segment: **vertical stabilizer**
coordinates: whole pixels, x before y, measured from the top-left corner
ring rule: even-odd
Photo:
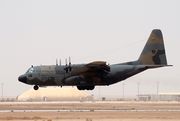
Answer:
[[[145,65],[167,65],[167,61],[166,56],[164,44],[163,37],[161,30],[157,29],[154,29],[151,33],[147,42],[138,60],[139,63]]]

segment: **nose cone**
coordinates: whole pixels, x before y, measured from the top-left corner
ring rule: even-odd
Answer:
[[[20,82],[27,83],[27,77],[24,75],[22,75],[18,77],[18,79]]]

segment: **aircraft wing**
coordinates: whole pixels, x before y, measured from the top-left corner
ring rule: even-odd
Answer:
[[[94,81],[101,81],[101,78],[103,78],[103,76],[107,74],[110,70],[110,69],[109,65],[105,64],[107,63],[103,61],[96,61],[89,63],[83,66],[85,67],[82,67],[86,69],[82,69],[81,72],[80,72],[73,76],[69,77],[65,79],[66,83],[73,83],[75,84],[79,82],[87,84],[87,83],[90,84]]]

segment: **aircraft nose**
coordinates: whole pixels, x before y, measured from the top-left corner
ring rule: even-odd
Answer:
[[[22,75],[18,77],[18,80],[21,82],[26,83],[27,81],[27,77],[23,75]]]

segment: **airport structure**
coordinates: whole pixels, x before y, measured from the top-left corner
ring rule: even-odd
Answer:
[[[93,100],[93,96],[90,94],[86,92],[88,91],[80,91],[73,87],[61,87],[63,88],[55,87],[48,87],[44,88],[40,88],[40,89],[36,91],[32,89],[29,90],[23,93],[17,97],[17,101],[86,101]]]
[[[138,98],[139,101],[178,101],[179,103],[180,99],[180,93],[159,93],[161,94],[156,95],[158,94],[149,94],[139,95]]]
[[[98,96],[97,98],[97,94],[95,97],[92,93],[89,93],[89,91],[81,91],[79,90],[75,87],[61,87],[63,88],[57,87],[46,87],[42,88],[39,88],[41,89],[34,91],[36,90],[30,89],[28,90],[19,95],[20,96],[14,97],[4,96],[0,98],[0,102],[15,102],[17,101],[22,102],[20,101],[27,102],[36,101],[40,102],[45,101],[171,101],[180,102],[180,93],[176,92],[176,93],[171,92],[155,94],[140,94],[135,97],[114,97]]]

